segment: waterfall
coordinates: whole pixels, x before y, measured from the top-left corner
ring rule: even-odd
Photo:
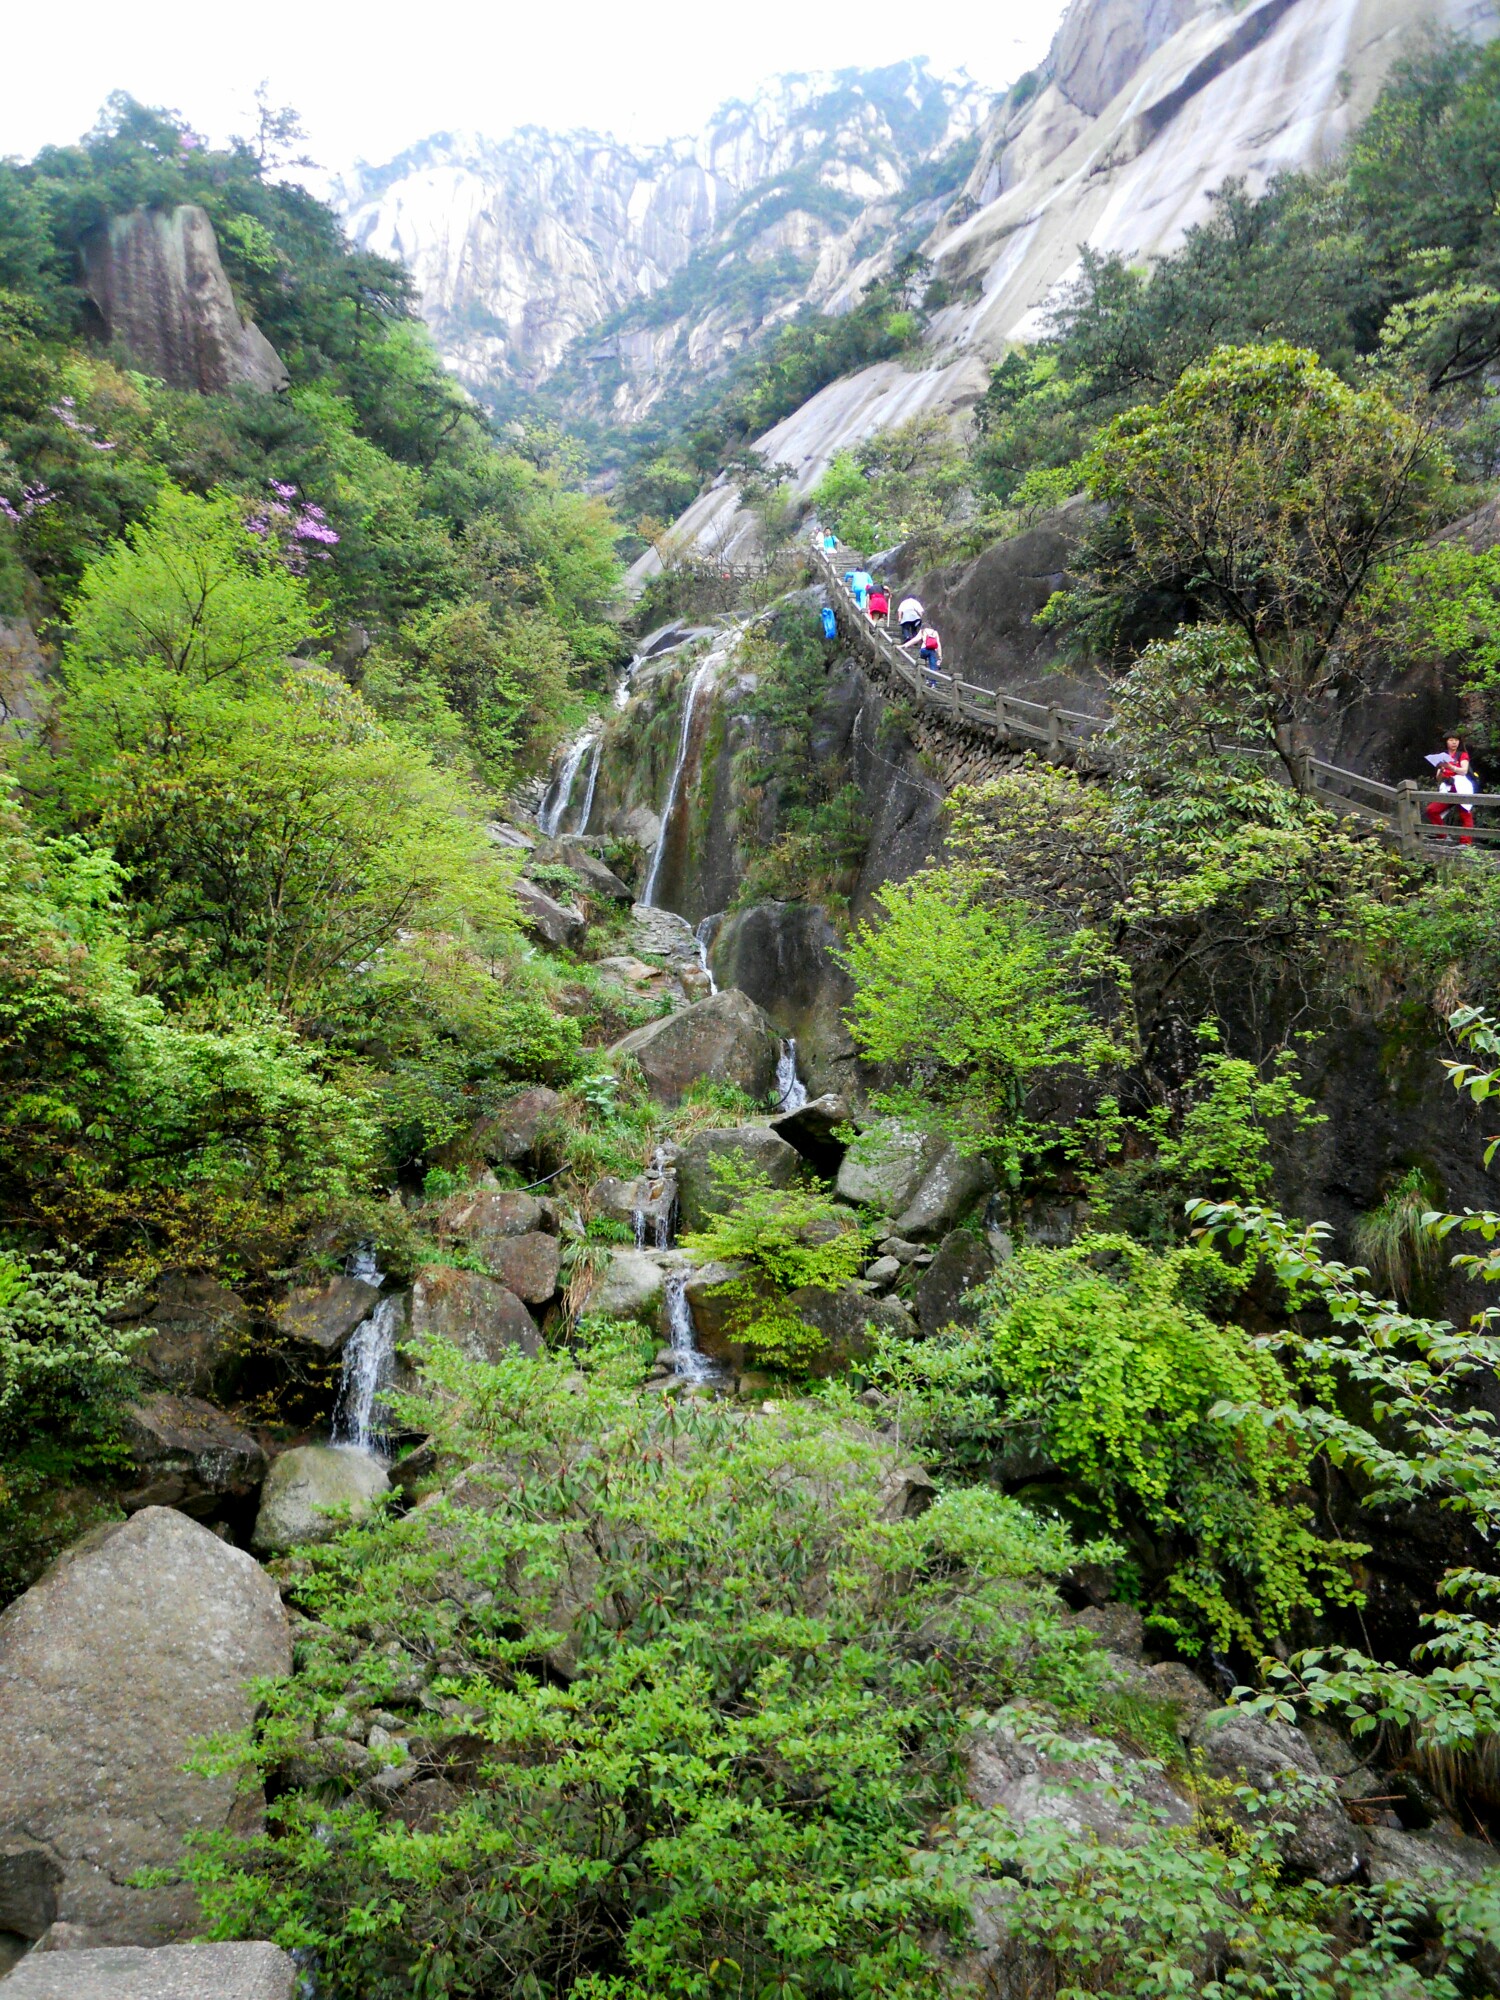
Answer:
[[[580,816],[574,832],[578,834],[586,834],[592,813],[602,756],[603,737],[602,732],[593,739],[593,748],[587,777],[584,802]]]
[[[708,1383],[721,1379],[723,1370],[698,1347],[690,1302],[686,1294],[687,1277],[679,1272],[668,1276],[666,1282],[666,1314],[669,1345],[672,1353],[674,1370],[679,1378],[690,1383]]]
[[[711,656],[702,662],[694,673],[685,701],[677,754],[661,816],[660,831],[654,850],[645,886],[640,899],[645,907],[654,907],[658,879],[668,843],[672,818],[676,805],[689,746],[693,718],[699,691],[714,662]]]
[[[343,1352],[341,1381],[333,1415],[331,1443],[379,1456],[387,1445],[385,1395],[391,1387],[395,1372],[395,1344],[400,1318],[401,1299],[395,1294],[378,1300],[369,1316],[351,1333]],[[362,1245],[349,1262],[349,1275],[376,1285],[384,1281],[371,1245]]]
[[[585,733],[569,746],[555,780],[548,790],[538,814],[538,827],[549,839],[558,833],[570,802],[578,771],[589,748],[601,740],[598,736]]]
[[[672,1245],[675,1199],[658,1207],[665,1192],[667,1168],[661,1149],[657,1147],[645,1178],[646,1201],[632,1209],[632,1223],[636,1249],[646,1249],[649,1230],[653,1249],[664,1250]],[[647,1213],[651,1206],[657,1207],[654,1216]]]
[[[776,1070],[775,1085],[778,1112],[790,1112],[802,1109],[809,1102],[807,1089],[797,1072],[797,1046],[795,1038],[788,1038],[781,1043]]]
[[[700,965],[708,980],[711,995],[716,995],[719,991],[709,960],[710,946],[718,925],[722,922],[722,913],[715,913],[701,919],[694,933]]]

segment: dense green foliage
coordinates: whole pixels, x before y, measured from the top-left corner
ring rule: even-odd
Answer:
[[[1071,1560],[1066,1536],[996,1495],[954,1494],[914,1520],[886,1516],[879,1495],[891,1452],[858,1428],[846,1399],[753,1421],[731,1410],[674,1413],[632,1395],[607,1370],[584,1387],[555,1361],[476,1369],[450,1354],[431,1358],[441,1400],[425,1414],[458,1478],[443,1503],[354,1534],[297,1565],[296,1598],[315,1621],[302,1629],[297,1676],[273,1691],[253,1757],[282,1792],[263,1836],[216,1842],[196,1868],[218,1927],[312,1948],[330,1996],[521,1994],[641,2000],[761,1991],[923,1997],[933,1990],[924,1934],[963,1928],[961,1881],[921,1871],[914,1850],[926,1820],[956,1800],[956,1750],[973,1704],[1027,1694],[1079,1715],[1103,1697],[1095,1659],[1035,1586]],[[368,1782],[384,1767],[411,1784],[396,1815],[380,1813]],[[384,1713],[390,1744],[365,1751],[343,1732]]]

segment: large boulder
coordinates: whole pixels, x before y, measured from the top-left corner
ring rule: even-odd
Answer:
[[[889,1119],[878,1121],[859,1134],[840,1165],[836,1186],[840,1196],[895,1219],[895,1232],[903,1238],[930,1240],[947,1232],[980,1195],[994,1185],[994,1174],[986,1162],[962,1155],[942,1134],[925,1131]]]
[[[279,355],[253,322],[242,319],[221,261],[213,228],[205,209],[191,203],[167,209],[141,207],[113,217],[90,234],[84,245],[85,287],[103,319],[109,337],[124,351],[133,366],[177,388],[213,393],[242,388],[265,394],[285,389],[290,381]]]
[[[844,1157],[837,1176],[836,1191],[841,1199],[876,1209],[881,1214],[893,1217],[901,1213],[916,1195],[927,1172],[943,1151],[946,1143],[941,1137],[887,1119],[878,1121],[861,1132]]]
[[[847,1140],[840,1135],[848,1129],[852,1115],[848,1100],[836,1092],[809,1099],[803,1106],[771,1118],[771,1129],[793,1146],[823,1175],[836,1176],[847,1151]]]
[[[513,1164],[525,1160],[540,1160],[563,1121],[564,1103],[558,1092],[543,1084],[518,1093],[493,1113],[480,1120],[463,1143],[471,1153],[492,1165]]]
[[[163,1393],[144,1396],[126,1408],[122,1429],[140,1484],[124,1498],[128,1509],[167,1505],[198,1513],[214,1512],[223,1500],[246,1497],[263,1481],[267,1466],[266,1454],[258,1440],[216,1407],[200,1399]]]
[[[1266,1796],[1266,1804],[1255,1816],[1277,1827],[1277,1845],[1290,1872],[1331,1885],[1350,1881],[1361,1869],[1361,1852],[1357,1834],[1330,1780],[1326,1778],[1308,1741],[1296,1727],[1233,1708],[1218,1708],[1201,1718],[1192,1731],[1191,1744],[1201,1754],[1207,1775]],[[1272,1794],[1288,1794],[1281,1802],[1272,1801]]]
[[[152,1949],[124,1946],[86,1950],[46,1949],[28,1956],[4,1982],[6,2000],[293,2000],[300,1987],[296,1961],[271,1942],[251,1942],[166,1945]]]
[[[85,1537],[0,1617],[0,1899],[15,1922],[17,1880],[32,1900],[32,1936],[54,1921],[68,1925],[71,1945],[161,1944],[192,1934],[201,1921],[193,1891],[175,1880],[163,1886],[131,1887],[138,1870],[178,1870],[187,1834],[246,1824],[247,1805],[233,1773],[210,1776],[184,1769],[191,1751],[205,1737],[244,1730],[254,1714],[253,1679],[290,1672],[290,1638],[278,1591],[254,1560],[176,1510],[153,1507]],[[52,1897],[36,1898],[38,1851],[57,1869]]]
[[[295,1287],[276,1311],[276,1324],[284,1336],[329,1357],[339,1353],[355,1329],[368,1317],[380,1295],[380,1286],[345,1274],[323,1284]]]
[[[755,1311],[755,1292],[744,1287],[745,1267],[736,1263],[716,1261],[692,1267],[686,1274],[684,1293],[699,1349],[713,1361],[736,1373],[749,1366],[752,1357],[743,1337],[745,1324]]]
[[[571,906],[560,903],[534,883],[522,878],[512,884],[521,924],[552,946],[566,946],[583,930],[586,921],[582,913]]]
[[[491,1270],[516,1297],[531,1304],[540,1304],[551,1300],[557,1292],[560,1272],[560,1250],[556,1237],[539,1230],[522,1235],[502,1238],[488,1246],[484,1253]]]
[[[143,1330],[144,1338],[134,1354],[135,1362],[164,1387],[191,1396],[210,1396],[230,1387],[249,1342],[250,1314],[242,1299],[218,1280],[202,1272],[171,1270],[160,1276]]]
[[[298,1544],[328,1541],[348,1522],[367,1517],[377,1498],[389,1491],[390,1483],[384,1468],[368,1453],[345,1446],[299,1446],[277,1456],[266,1478],[252,1536],[252,1547],[263,1554],[280,1553]]]
[[[984,1282],[994,1269],[994,1257],[987,1240],[966,1231],[953,1231],[943,1238],[914,1295],[915,1312],[923,1334],[930,1336],[951,1323],[971,1324],[973,1310],[963,1304],[967,1294]]]
[[[944,1235],[978,1199],[996,1186],[993,1170],[985,1160],[962,1154],[951,1144],[945,1144],[932,1161],[906,1206],[896,1217],[896,1230],[901,1236],[924,1241]]]
[[[437,1265],[422,1267],[415,1276],[409,1302],[408,1329],[414,1341],[430,1336],[447,1341],[475,1360],[492,1364],[516,1349],[534,1357],[541,1350],[538,1329],[526,1307],[507,1286],[484,1274]]]
[[[585,894],[596,900],[612,901],[628,905],[633,901],[632,890],[592,850],[581,835],[567,835],[537,844],[532,860],[562,864],[570,869],[578,878]]]
[[[786,1302],[799,1318],[816,1328],[823,1336],[824,1347],[806,1363],[808,1372],[819,1378],[842,1372],[869,1354],[871,1342],[870,1328],[908,1340],[916,1338],[917,1329],[908,1310],[895,1298],[875,1296],[849,1285],[834,1290],[809,1285],[789,1292]]]
[[[1109,1845],[1138,1845],[1155,1825],[1187,1826],[1193,1821],[1193,1807],[1169,1785],[1158,1767],[1131,1757],[1110,1741],[1079,1735],[1064,1756],[1053,1755],[1044,1742],[1033,1744],[999,1721],[986,1720],[972,1731],[964,1743],[967,1796],[976,1807],[1001,1809],[1019,1829],[1039,1821],[1059,1821],[1070,1833]]]
[[[645,1252],[613,1248],[592,1276],[583,1309],[593,1315],[636,1322],[651,1329],[660,1328],[665,1302],[665,1275],[660,1264]]]
[[[703,1080],[733,1085],[755,1100],[765,1099],[774,1081],[780,1040],[761,1009],[740,992],[727,990],[632,1032],[611,1047],[610,1055],[634,1057],[653,1096],[668,1107],[678,1105],[691,1084]]]
[[[761,1125],[701,1130],[685,1144],[676,1162],[681,1228],[698,1229],[712,1216],[732,1207],[732,1198],[720,1190],[714,1169],[717,1162],[733,1162],[763,1174],[773,1187],[784,1188],[791,1184],[802,1162],[799,1152],[775,1132]]]
[[[459,1240],[485,1252],[502,1239],[524,1235],[545,1227],[550,1214],[532,1194],[516,1190],[478,1189],[449,1198],[439,1210],[435,1221],[439,1238]]]
[[[633,1229],[641,1240],[659,1246],[666,1245],[677,1205],[677,1182],[674,1173],[640,1175],[631,1181],[608,1175],[594,1184],[590,1191],[590,1205],[594,1213]]]

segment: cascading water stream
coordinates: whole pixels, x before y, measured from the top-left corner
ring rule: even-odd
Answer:
[[[593,748],[588,771],[583,807],[574,831],[578,834],[586,834],[592,813],[602,757],[603,738],[602,733],[593,738]]]
[[[799,1110],[809,1102],[808,1092],[797,1072],[797,1047],[795,1038],[787,1038],[781,1044],[776,1070],[775,1085],[778,1111],[783,1113]]]
[[[661,815],[660,828],[645,886],[640,900],[645,907],[654,907],[658,880],[668,844],[671,826],[689,748],[693,718],[699,692],[715,662],[711,656],[702,662],[694,673],[685,701],[677,753]]]
[[[666,1279],[666,1316],[668,1340],[672,1355],[674,1371],[681,1380],[694,1384],[707,1384],[722,1380],[724,1370],[698,1347],[691,1306],[686,1294],[687,1278],[684,1273],[672,1273]]]
[[[549,838],[559,833],[571,799],[579,768],[589,750],[601,742],[600,736],[586,733],[569,746],[555,780],[549,789],[538,815],[538,825],[541,832]]]
[[[332,1419],[331,1442],[336,1446],[360,1450],[374,1456],[382,1456],[387,1446],[385,1397],[394,1380],[396,1338],[400,1322],[401,1300],[395,1294],[377,1301],[370,1315],[353,1331],[344,1347],[340,1385]],[[372,1247],[362,1245],[350,1261],[349,1274],[368,1283],[381,1284],[384,1276],[376,1264]]]
[[[709,952],[723,913],[715,913],[701,919],[694,932],[700,966],[708,979],[710,995],[717,995],[719,989],[709,961]]]

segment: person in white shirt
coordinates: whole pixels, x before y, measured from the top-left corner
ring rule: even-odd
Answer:
[[[908,644],[915,635],[921,626],[925,615],[923,605],[915,596],[908,595],[899,603],[898,614],[902,644]]]

